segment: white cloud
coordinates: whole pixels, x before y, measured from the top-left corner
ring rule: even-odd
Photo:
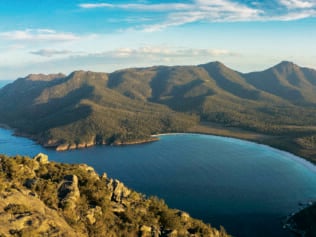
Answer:
[[[197,6],[196,8],[189,11],[182,11],[170,13],[167,18],[167,20],[161,23],[146,26],[144,30],[150,32],[160,30],[169,27],[173,26],[177,26],[200,21],[213,22],[228,22],[247,21],[256,19],[256,20],[260,19],[260,15],[262,11],[249,8],[242,5],[237,4],[226,1],[221,1],[221,0],[213,4],[207,5],[205,0],[202,4]]]
[[[0,32],[0,38],[8,40],[21,41],[70,41],[74,40],[79,39],[79,37],[71,33],[59,32],[53,31],[55,30],[45,29],[28,29],[24,30],[20,30],[4,32]]]
[[[179,3],[144,4],[121,4],[99,3],[90,3],[80,4],[79,7],[87,9],[100,8],[111,8],[122,9],[127,11],[138,10],[136,11],[163,12],[166,14],[159,23],[144,25],[142,27],[145,31],[150,32],[160,30],[168,27],[181,25],[199,21],[207,21],[211,22],[218,21],[224,22],[225,21],[245,21],[259,18],[262,11],[257,9],[254,9],[245,5],[228,0],[194,0],[190,3],[185,4]]]
[[[311,1],[297,0],[279,0],[281,4],[285,6],[290,9],[305,8],[311,8],[315,6],[316,4],[316,3]]]
[[[100,53],[85,55],[91,57],[93,56],[98,57],[103,57],[107,58],[118,59],[129,58],[134,60],[140,58],[144,59],[146,58],[151,59],[156,58],[154,59],[175,58],[186,58],[197,57],[195,58],[204,57],[208,57],[231,56],[237,56],[238,54],[225,49],[198,49],[188,48],[184,49],[180,48],[177,49],[168,47],[158,46],[147,46],[143,47],[134,49],[130,48],[120,48],[112,51],[108,51]]]
[[[113,4],[103,3],[82,3],[84,4],[79,4],[79,7],[87,9],[100,8],[111,7],[115,6]]]
[[[60,55],[67,55],[74,54],[75,52],[68,50],[63,50],[47,49],[40,49],[40,50],[29,52],[32,54],[39,55],[37,56],[50,57]]]
[[[139,3],[128,4],[105,3],[84,3],[79,5],[79,7],[87,9],[100,8],[109,8],[127,11],[160,12],[163,14],[159,14],[160,19],[152,18],[151,23],[150,24],[150,18],[145,26],[143,21],[138,21],[139,25],[132,27],[132,29],[142,29],[147,32],[158,31],[169,27],[178,26],[190,23],[199,22],[230,22],[253,21],[288,21],[302,19],[315,16],[316,0],[275,0],[274,6],[279,9],[273,9],[271,3],[256,1],[251,2],[247,5],[235,0],[192,0],[187,3],[176,3],[176,2],[152,4],[147,2],[139,1]],[[137,22],[131,22],[129,23],[137,24]]]
[[[315,17],[316,15],[316,11],[314,10],[305,10],[303,11],[298,11],[290,12],[286,14],[274,17],[271,17],[270,20],[286,21],[290,21],[303,19],[311,17]]]
[[[180,10],[189,10],[192,5],[190,4],[173,3],[155,4],[119,4],[99,3],[85,3],[83,4],[79,4],[80,9],[81,8],[87,9],[100,8],[115,8],[128,10],[149,11],[161,11]]]

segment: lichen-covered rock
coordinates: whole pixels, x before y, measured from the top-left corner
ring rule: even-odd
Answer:
[[[78,177],[75,175],[66,175],[64,178],[64,179],[60,184],[58,191],[58,197],[60,201],[61,206],[66,207],[66,205],[68,209],[74,209],[76,206],[77,202],[80,197],[80,192],[78,186]]]
[[[33,159],[41,164],[45,164],[49,163],[48,156],[46,154],[40,153],[36,155],[36,157],[35,155]]]
[[[151,237],[152,235],[152,228],[150,226],[142,225],[140,228],[140,237]]]
[[[90,208],[87,213],[86,216],[86,217],[88,224],[92,225],[95,224],[96,220],[96,217],[97,215],[101,216],[102,214],[102,212],[101,207],[97,206],[94,208]]]
[[[93,167],[89,166],[86,164],[80,164],[77,166],[85,172],[89,174],[89,177],[94,178],[94,179],[99,180],[100,178],[99,176],[95,171]]]
[[[107,179],[106,182],[106,184],[108,188],[112,193],[111,200],[116,202],[121,203],[130,195],[131,191],[131,190],[126,187],[123,183],[115,179],[116,180],[111,179]]]
[[[27,194],[28,192],[22,187],[18,189],[11,189],[1,193],[0,198],[0,236],[49,236],[53,237],[64,236],[75,237],[84,236],[73,229],[57,211],[49,208],[36,196]]]
[[[190,219],[190,215],[188,213],[181,211],[179,211],[178,214],[178,216],[182,219],[180,220],[187,221]]]

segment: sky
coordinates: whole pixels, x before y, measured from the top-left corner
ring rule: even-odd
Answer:
[[[112,72],[119,69],[134,67],[144,67],[156,65],[196,65],[214,61],[220,61],[229,67],[241,72],[260,71],[272,66],[284,60],[291,61],[301,66],[316,68],[316,0],[188,0],[184,1],[172,0],[167,1],[149,0],[118,0],[114,1],[98,0],[0,0],[0,80],[20,78],[32,73],[69,73],[75,70],[88,70],[102,72]]]

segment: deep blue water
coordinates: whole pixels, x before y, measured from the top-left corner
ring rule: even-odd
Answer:
[[[164,199],[169,206],[187,211],[194,217],[201,219],[217,227],[222,224],[233,236],[291,236],[289,232],[283,231],[281,221],[285,216],[299,208],[298,203],[316,200],[316,167],[308,162],[288,153],[262,145],[236,139],[205,135],[189,134],[182,134],[162,136],[160,141],[148,144],[118,147],[106,146],[100,146],[83,150],[64,152],[57,152],[45,149],[28,139],[14,136],[8,130],[0,129],[0,153],[11,155],[19,154],[33,156],[40,152],[48,154],[51,160],[72,163],[86,163],[94,167],[99,174],[105,172],[111,177],[121,180],[128,186],[147,195],[156,195]]]

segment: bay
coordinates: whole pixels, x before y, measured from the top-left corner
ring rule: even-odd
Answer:
[[[24,155],[33,156],[40,152],[48,154],[50,160],[69,163],[86,163],[94,168],[100,174],[106,172],[109,176],[123,181],[127,186],[147,195],[155,195],[164,199],[169,206],[187,211],[192,216],[209,223],[216,227],[223,225],[227,231],[235,236],[291,236],[291,232],[283,231],[281,222],[286,216],[299,208],[298,203],[316,200],[316,169],[314,165],[289,153],[258,144],[231,138],[194,134],[177,134],[160,136],[160,141],[147,144],[117,147],[111,146],[99,146],[88,149],[64,152],[57,152],[53,150],[43,148],[29,139],[13,136],[11,131],[0,128],[0,153],[11,155]]]

